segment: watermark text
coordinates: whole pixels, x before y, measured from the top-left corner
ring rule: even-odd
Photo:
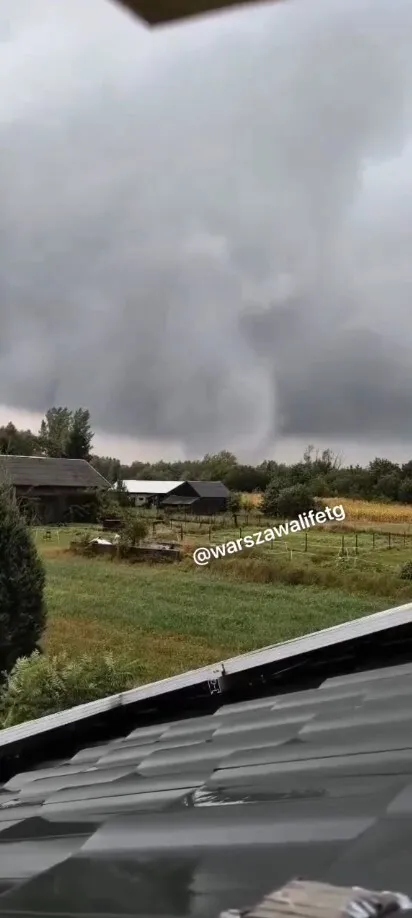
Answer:
[[[342,505],[337,505],[332,508],[327,506],[321,511],[312,510],[307,513],[300,514],[297,519],[282,524],[277,527],[273,527],[218,545],[196,548],[193,554],[193,560],[199,566],[206,566],[210,560],[233,555],[246,548],[252,548],[258,545],[263,545],[276,539],[280,539],[293,533],[298,533],[306,530],[316,525],[320,525],[330,522],[344,522],[346,513]]]

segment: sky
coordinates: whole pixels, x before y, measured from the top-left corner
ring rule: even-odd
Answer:
[[[0,421],[35,428],[50,405],[86,406],[91,410],[96,451],[129,460],[181,459],[229,448],[248,462],[272,457],[294,461],[308,443],[337,449],[348,461],[365,461],[381,454],[403,462],[412,457],[412,4],[405,0],[285,0],[151,30],[107,0],[2,0],[0,18],[0,357]]]

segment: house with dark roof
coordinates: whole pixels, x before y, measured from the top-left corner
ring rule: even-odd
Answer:
[[[9,484],[14,490],[15,495],[21,506],[33,520],[40,524],[61,524],[71,522],[91,521],[91,511],[93,504],[93,495],[109,488],[110,484],[84,459],[72,459],[2,455],[0,459],[0,481]]]
[[[227,509],[230,492],[221,481],[172,481],[124,480],[122,484],[137,506],[153,506],[164,507],[171,510],[175,509],[187,513],[199,515],[213,515],[223,512]]]
[[[0,918],[218,918],[224,909],[244,910],[296,877],[337,885],[412,893],[412,603],[144,686],[0,731]]]

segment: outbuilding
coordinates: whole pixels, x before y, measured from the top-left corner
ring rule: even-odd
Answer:
[[[221,481],[160,481],[138,480],[124,480],[121,485],[130,496],[135,506],[148,507],[162,507],[192,513],[198,515],[213,515],[224,512],[227,508],[230,492]]]
[[[3,455],[0,459],[0,483],[9,484],[21,506],[32,520],[40,524],[50,525],[84,521],[88,522],[93,521],[93,507],[95,495],[110,488],[110,484],[85,460],[58,458]]]

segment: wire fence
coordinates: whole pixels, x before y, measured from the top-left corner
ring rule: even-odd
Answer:
[[[366,554],[391,550],[412,550],[412,533],[404,532],[397,533],[374,531],[345,531],[316,527],[294,534],[290,534],[264,543],[265,548],[273,552],[288,553],[291,558],[296,553],[310,556],[333,555],[343,561],[353,559]],[[147,519],[150,537],[155,538],[164,537],[166,532],[171,533],[175,541],[198,542],[200,535],[205,544],[241,539],[246,535],[256,535],[274,526],[281,527],[282,522],[266,519],[261,516],[252,521],[249,514],[245,514],[241,523],[238,517],[236,526],[232,516],[213,518],[194,518],[190,519],[177,517],[165,519],[152,516]],[[62,526],[36,527],[33,530],[36,541],[61,544],[72,538],[76,530],[80,533],[82,529],[90,531],[99,528],[95,526],[73,526]]]

